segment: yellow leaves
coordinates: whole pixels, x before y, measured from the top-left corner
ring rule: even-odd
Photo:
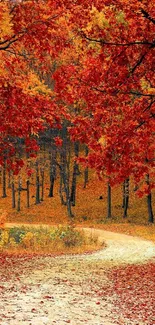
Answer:
[[[39,78],[34,72],[30,71],[23,82],[22,87],[23,85],[23,91],[32,95],[35,95],[37,93],[47,95],[51,95],[53,94],[52,90],[47,87],[43,82],[41,82]]]
[[[106,141],[105,136],[102,136],[99,140],[98,142],[103,146],[107,145],[106,144]]]
[[[92,21],[89,22],[87,26],[87,31],[89,31],[93,28],[91,27],[97,26],[101,29],[103,29],[109,27],[109,23],[105,16],[104,11],[105,10],[99,11],[93,6],[92,7],[91,13],[90,11],[92,17]]]
[[[151,87],[147,89],[147,93],[151,95],[155,95],[155,88],[151,88]]]
[[[144,78],[142,79],[141,80],[141,85],[144,90],[148,88],[148,83]]]
[[[2,247],[8,244],[9,240],[9,235],[7,230],[4,230],[2,233],[0,243],[0,247]]]
[[[155,88],[151,87],[150,86],[149,82],[143,78],[142,80],[141,78],[141,86],[145,94],[154,95],[155,95]]]
[[[9,10],[6,4],[4,3],[0,3],[0,40],[1,42],[5,40],[5,38],[6,38],[12,35],[12,27],[11,18],[12,18],[9,12]]]
[[[124,11],[119,11],[116,16],[116,18],[117,22],[124,25],[128,25],[127,21],[125,20],[125,16],[123,12]]]
[[[27,232],[27,233],[22,239],[21,244],[26,248],[31,248],[29,247],[33,246],[34,242],[34,237],[33,233],[29,232]]]
[[[17,244],[14,238],[10,238],[9,243],[9,247],[12,248],[16,248],[17,246]]]

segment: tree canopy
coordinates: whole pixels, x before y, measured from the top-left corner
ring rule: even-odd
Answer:
[[[73,141],[78,140],[88,145],[90,151],[86,160],[90,166],[96,169],[100,177],[105,177],[112,185],[121,182],[132,174],[137,183],[148,174],[153,178],[154,157],[155,97],[155,84],[154,65],[155,43],[154,35],[155,29],[155,15],[153,1],[129,1],[121,0],[117,1],[95,0],[91,3],[85,0],[69,1],[36,0],[22,1],[6,1],[0,2],[0,65],[0,163],[10,159],[15,150],[16,138],[22,138],[29,149],[36,145],[33,137],[48,126],[60,128],[64,120],[70,121],[68,129]],[[144,192],[154,186],[152,181],[149,185],[145,183]]]

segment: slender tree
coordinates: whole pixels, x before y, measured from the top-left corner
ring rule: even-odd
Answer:
[[[128,217],[127,216],[128,209],[129,205],[129,176],[123,183],[123,206],[122,206],[124,210],[123,215],[124,218]]]
[[[73,164],[73,172],[72,177],[71,192],[70,199],[73,206],[75,206],[76,201],[76,197],[77,181],[77,176],[79,172],[79,169],[78,164],[76,160],[77,157],[78,159],[79,153],[79,142],[75,142],[74,145],[74,152],[75,158]]]
[[[147,196],[147,200],[148,214],[148,222],[153,223],[154,223],[154,217],[152,205],[152,194],[150,189],[149,192]],[[146,176],[146,182],[148,186],[149,189],[150,186],[150,177],[148,173]]]

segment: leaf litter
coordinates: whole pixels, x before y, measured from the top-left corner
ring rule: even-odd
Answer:
[[[82,324],[97,325],[110,325],[114,324],[125,325],[152,325],[155,323],[154,304],[154,298],[155,286],[154,282],[155,268],[155,259],[150,261],[149,246],[152,253],[153,243],[144,241],[137,238],[124,235],[117,234],[117,241],[114,233],[113,238],[107,233],[107,248],[102,251],[88,255],[60,256],[55,257],[49,256],[5,256],[1,255],[0,260],[1,267],[0,272],[0,297],[1,301],[0,312],[0,325],[39,325],[64,324],[78,325]],[[116,258],[109,259],[109,249],[117,246],[120,251],[120,259]],[[137,261],[132,258],[132,238],[138,249],[135,248],[134,254],[140,254],[141,265],[137,255]],[[100,230],[105,238],[106,232]],[[127,244],[131,249],[126,250]],[[120,248],[120,242],[122,246],[122,252]]]

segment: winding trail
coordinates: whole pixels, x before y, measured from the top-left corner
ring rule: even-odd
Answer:
[[[1,294],[0,311],[0,325],[53,325],[51,324],[64,325],[68,323],[72,325],[114,325],[118,324],[125,325],[136,325],[134,324],[148,325],[148,323],[135,321],[135,322],[120,318],[113,314],[113,304],[117,297],[112,291],[108,296],[105,289],[111,286],[107,273],[112,268],[124,264],[130,264],[145,263],[155,256],[155,245],[151,242],[139,238],[97,229],[84,228],[85,232],[90,235],[97,235],[101,242],[106,242],[107,247],[102,250],[91,254],[75,255],[68,255],[55,257],[36,257],[31,260],[13,266],[12,270],[15,274],[14,278],[9,280],[5,278],[6,275],[0,273],[5,289]],[[10,291],[10,285],[12,286]]]
[[[104,241],[106,244],[108,246],[99,252],[94,253],[90,258],[93,259],[99,259],[106,262],[111,262],[112,266],[126,263],[129,264],[143,263],[155,256],[155,245],[153,242],[142,239],[138,237],[135,237],[123,234],[115,233],[98,229],[94,229],[84,228],[84,231],[88,234],[96,235],[101,242]]]

